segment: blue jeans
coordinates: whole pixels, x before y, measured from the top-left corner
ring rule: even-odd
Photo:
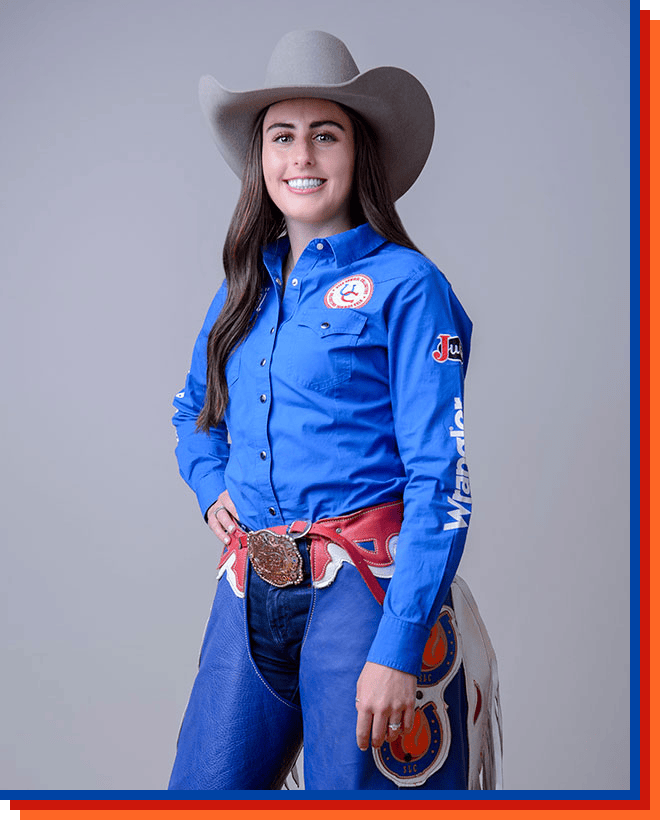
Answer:
[[[304,569],[303,582],[299,585],[280,589],[269,584],[258,576],[250,563],[248,568],[249,576],[247,594],[247,619],[252,655],[262,675],[277,693],[291,702],[300,705],[299,682],[300,653],[312,600],[312,589],[309,552],[305,541],[299,541],[298,545],[302,556]]]

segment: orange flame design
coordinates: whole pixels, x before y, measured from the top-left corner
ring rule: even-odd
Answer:
[[[427,719],[421,709],[416,709],[415,712],[412,730],[408,735],[400,736],[389,746],[394,757],[401,762],[406,762],[419,759],[428,751],[431,741],[431,730]]]
[[[437,667],[444,659],[447,653],[447,639],[444,630],[437,620],[432,629],[428,640],[425,646],[423,654],[422,665],[422,669],[431,669]]]

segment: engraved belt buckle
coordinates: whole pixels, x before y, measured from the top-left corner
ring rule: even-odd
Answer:
[[[290,525],[285,534],[278,534],[266,529],[247,533],[247,547],[250,560],[255,571],[263,580],[272,585],[279,588],[300,584],[303,579],[303,560],[295,540],[303,538],[309,531],[312,525],[310,521],[301,533],[290,533]]]

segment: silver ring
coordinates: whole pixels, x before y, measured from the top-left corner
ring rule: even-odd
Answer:
[[[214,516],[217,518],[218,511],[219,512],[223,510],[226,510],[226,507],[222,505],[218,507],[217,507],[214,512]]]
[[[402,724],[400,722],[398,723],[390,723],[388,724],[388,728],[393,731],[400,729]]]
[[[360,700],[357,696],[355,699],[355,703],[359,703],[360,701]]]

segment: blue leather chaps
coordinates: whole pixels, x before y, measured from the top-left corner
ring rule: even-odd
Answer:
[[[330,586],[315,589],[309,582],[307,550],[303,549],[307,573],[303,586],[280,590],[272,597],[249,565],[245,597],[236,595],[225,574],[220,578],[203,642],[197,674],[181,728],[169,790],[280,790],[304,740],[304,790],[468,789],[467,706],[463,668],[455,669],[439,703],[431,704],[425,694],[434,670],[420,674],[415,726],[411,734],[379,750],[359,751],[355,737],[356,720],[355,687],[383,612],[355,568],[345,563]],[[446,615],[445,653],[435,678],[451,665],[447,660],[454,638]],[[264,653],[274,636],[280,638],[279,657],[267,658]],[[438,755],[447,756],[438,769]],[[260,670],[253,657],[262,657]]]

